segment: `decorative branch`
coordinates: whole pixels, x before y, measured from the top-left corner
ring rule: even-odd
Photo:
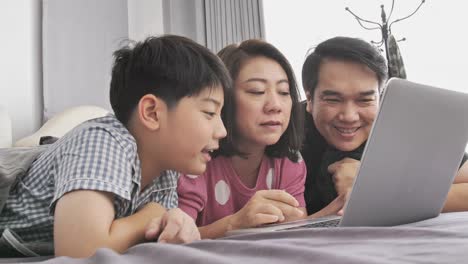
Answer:
[[[389,27],[389,31],[391,32],[391,28],[393,24],[407,19],[414,15],[420,8],[425,2],[425,0],[421,0],[421,2],[418,7],[417,7],[415,11],[414,11],[409,15],[405,17],[398,19],[397,19],[394,21],[390,23]]]
[[[377,29],[381,29],[382,27],[382,25],[376,22],[368,20],[363,19],[354,13],[347,7],[345,7],[346,12],[347,11],[354,16],[354,17],[358,22],[361,26],[362,27],[369,30]],[[368,23],[377,25],[378,27],[369,28],[364,26],[361,21],[366,22]]]
[[[382,39],[379,41],[372,41],[370,42],[379,47],[383,45],[387,46],[387,40],[390,33],[391,35],[391,28],[393,24],[407,19],[414,15],[420,8],[425,2],[425,0],[421,0],[421,2],[417,8],[409,15],[402,18],[397,19],[391,22],[390,23],[390,19],[393,13],[395,4],[395,0],[392,0],[391,8],[388,17],[386,15],[384,5],[380,5],[381,9],[381,17],[382,23],[380,23],[364,19],[354,13],[349,7],[345,7],[345,10],[351,14],[358,22],[361,27],[367,30],[373,30],[378,29],[381,31]],[[374,27],[370,27],[363,24],[363,22],[375,25],[378,25]],[[403,38],[396,42],[404,41],[407,39]],[[387,50],[387,47],[384,48]]]

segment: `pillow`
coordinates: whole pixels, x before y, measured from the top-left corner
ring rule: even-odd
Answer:
[[[0,148],[4,148],[11,147],[12,143],[12,127],[11,120],[7,112],[4,108],[0,107]]]
[[[31,135],[21,139],[17,141],[14,145],[14,147],[27,147],[38,146],[40,143],[40,137],[52,137],[59,138],[61,137],[75,127],[85,121],[107,115],[110,112],[100,107],[94,106],[78,106],[66,110],[56,115],[47,121],[38,131]]]

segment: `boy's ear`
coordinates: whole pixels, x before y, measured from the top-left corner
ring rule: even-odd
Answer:
[[[313,100],[312,96],[311,96],[309,91],[307,91],[305,92],[306,96],[306,111],[310,113],[311,115],[312,113]]]
[[[137,115],[142,125],[150,130],[154,131],[159,129],[161,124],[161,118],[165,111],[167,110],[165,102],[159,98],[151,94],[145,94],[140,100],[138,104],[138,111]]]

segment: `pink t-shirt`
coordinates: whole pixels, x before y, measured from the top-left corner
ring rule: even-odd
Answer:
[[[233,214],[241,209],[257,191],[269,189],[280,189],[284,190],[296,198],[299,203],[300,207],[305,207],[304,195],[304,187],[306,176],[306,167],[304,162],[301,158],[298,162],[294,162],[286,158],[270,158],[266,156],[262,159],[255,188],[249,188],[244,185],[237,175],[232,166],[230,158],[219,156],[208,163],[207,169],[204,174],[199,176],[191,175],[181,175],[178,182],[179,207],[185,212],[195,219],[198,226],[202,226],[210,224],[226,216]]]

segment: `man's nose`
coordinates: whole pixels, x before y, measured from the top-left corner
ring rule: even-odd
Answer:
[[[341,108],[341,110],[339,116],[339,120],[345,122],[353,122],[359,120],[359,111],[358,107],[350,103],[346,104]]]

